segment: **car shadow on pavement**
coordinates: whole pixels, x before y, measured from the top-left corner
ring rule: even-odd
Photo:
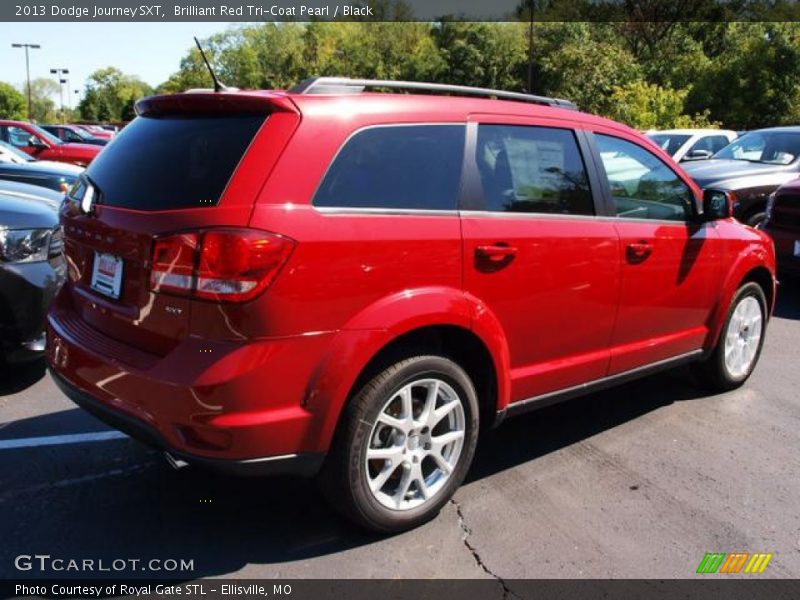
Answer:
[[[587,396],[574,399],[506,420],[501,426],[486,433],[482,439],[472,468],[466,482],[477,480],[540,457],[621,425],[677,401],[701,400],[710,394],[697,386],[687,367],[655,375]]]
[[[30,387],[40,380],[45,376],[46,371],[45,360],[42,358],[33,361],[20,364],[10,365],[0,365],[0,397],[18,393]]]
[[[15,556],[37,552],[64,558],[101,558],[107,563],[119,558],[193,560],[192,573],[164,573],[141,572],[141,565],[121,572],[96,573],[89,576],[164,577],[183,579],[224,575],[238,571],[250,564],[272,566],[276,575],[282,563],[335,554],[363,545],[380,543],[381,537],[355,528],[338,515],[325,503],[315,481],[289,478],[234,478],[191,468],[176,471],[165,465],[158,453],[127,439],[110,441],[0,451],[0,545],[0,577],[19,577],[13,566]],[[511,419],[483,438],[467,482],[480,479],[535,459],[676,401],[703,397],[686,374],[679,371],[645,379],[611,390]],[[52,431],[58,423],[72,423],[64,433],[73,433],[82,411],[73,409],[15,422],[19,432]],[[48,576],[79,577],[87,573],[59,572]],[[81,431],[98,429],[83,422]],[[24,472],[13,467],[25,462]]]
[[[775,317],[800,320],[800,278],[781,278],[777,293],[776,304],[774,312]]]

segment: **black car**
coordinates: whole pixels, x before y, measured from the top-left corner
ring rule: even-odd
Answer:
[[[687,173],[704,189],[713,188],[732,192],[735,199],[734,214],[739,220],[753,226],[760,226],[765,220],[768,196],[781,185],[800,176],[800,127],[777,127],[750,131],[715,154],[711,159],[682,165]]]
[[[82,129],[74,126],[66,125],[59,125],[41,125],[40,127],[65,142],[70,143],[78,143],[105,146],[109,140],[102,138],[93,136]]]
[[[66,271],[61,230],[58,221],[58,201],[61,196],[43,188],[0,181],[0,363],[11,363],[32,359],[41,355],[45,349],[44,328],[46,309],[65,279]]]
[[[71,165],[60,166],[52,163],[40,164],[35,161],[22,164],[0,162],[0,180],[4,180],[42,187],[62,193],[67,192],[73,185],[81,173]]]

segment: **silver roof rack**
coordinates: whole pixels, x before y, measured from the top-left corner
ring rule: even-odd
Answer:
[[[534,95],[523,93],[467,86],[405,81],[361,79],[354,79],[338,77],[313,77],[305,80],[290,89],[290,93],[303,94],[356,94],[368,89],[382,88],[396,90],[420,91],[461,96],[472,96],[516,101],[569,109],[577,109],[576,105],[568,100]]]

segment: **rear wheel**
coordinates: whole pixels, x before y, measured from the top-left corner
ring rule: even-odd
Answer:
[[[395,532],[412,528],[433,518],[457,489],[467,472],[473,457],[478,435],[478,403],[473,384],[463,369],[451,360],[437,356],[418,356],[395,363],[376,376],[359,391],[347,408],[342,425],[322,474],[323,486],[331,503],[360,525],[380,532]]]
[[[707,359],[693,366],[693,371],[699,382],[710,389],[721,390],[729,390],[741,386],[750,376],[758,360],[763,345],[767,311],[766,299],[762,289],[757,283],[747,283],[740,288],[734,296],[716,348]]]

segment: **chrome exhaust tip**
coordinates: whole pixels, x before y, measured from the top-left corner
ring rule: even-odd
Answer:
[[[35,352],[43,352],[46,347],[46,335],[43,333],[40,337],[26,342],[23,345],[27,350]]]
[[[189,466],[189,463],[181,459],[176,457],[168,452],[164,452],[163,455],[168,464],[175,470],[180,470],[184,468]]]

